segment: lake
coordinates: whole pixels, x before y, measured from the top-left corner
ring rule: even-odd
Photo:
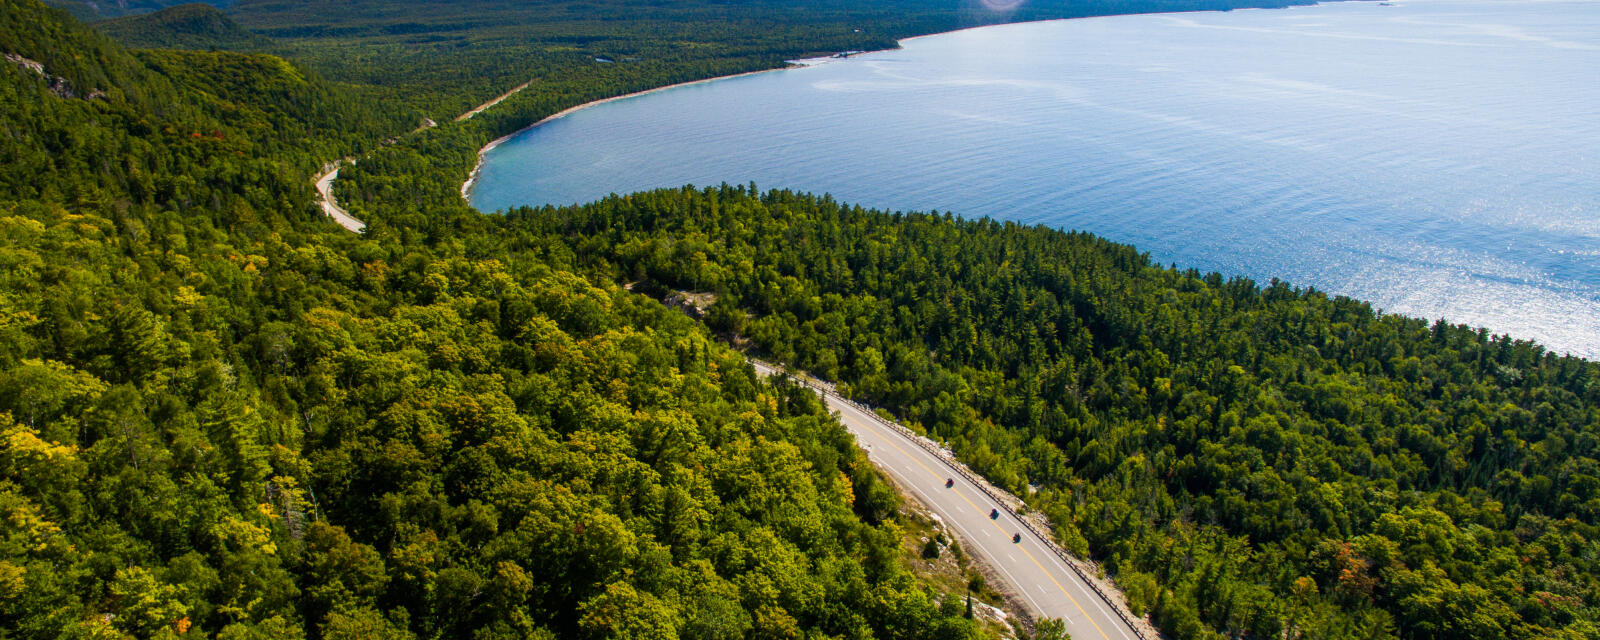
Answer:
[[[1393,3],[1349,2],[1290,9],[1126,16],[996,26],[905,40],[902,48],[833,62],[688,86],[593,106],[526,130],[489,153],[470,201],[481,210],[593,201],[608,194],[687,184],[748,183],[830,194],[843,201],[890,210],[938,210],[1081,230],[1135,245],[1161,263],[1288,282],[1368,300],[1388,312],[1473,324],[1590,358],[1600,358],[1600,5],[1595,2],[1426,0]]]

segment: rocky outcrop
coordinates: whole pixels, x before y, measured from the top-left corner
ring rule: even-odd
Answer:
[[[673,291],[663,299],[663,303],[670,308],[676,309],[696,319],[703,318],[707,309],[716,302],[717,298],[716,294],[707,292]]]
[[[42,63],[16,54],[4,53],[3,57],[6,61],[33,72],[47,80],[50,90],[59,97],[67,99],[80,98],[78,92],[67,79],[48,73]],[[80,97],[86,100],[104,99],[104,93],[96,89],[92,89]]]

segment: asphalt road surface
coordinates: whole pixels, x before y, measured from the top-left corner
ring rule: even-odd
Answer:
[[[325,173],[318,177],[315,186],[321,197],[320,204],[325,214],[332,218],[339,224],[351,232],[359,233],[365,229],[365,224],[351,215],[336,203],[331,192],[331,185],[338,175],[340,163],[334,163]]]
[[[829,393],[822,396],[871,459],[960,537],[965,549],[1005,579],[1007,588],[1036,616],[1061,619],[1073,640],[1138,640],[1136,633],[1123,622],[1106,602],[1007,509],[966,480],[945,461],[922,448],[898,431],[882,424],[861,409]],[[769,375],[774,371],[762,364],[752,363],[760,374]],[[954,486],[945,488],[946,480],[954,480]],[[990,518],[991,509],[999,512],[998,517]],[[1021,535],[1020,541],[1013,543],[1013,535]]]

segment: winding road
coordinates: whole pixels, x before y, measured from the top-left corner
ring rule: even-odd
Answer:
[[[912,433],[879,417],[821,385],[800,380],[824,399],[872,460],[962,539],[964,548],[1004,579],[1004,586],[1036,618],[1061,619],[1071,637],[1077,640],[1141,640],[1157,636],[1136,626],[1061,556],[1061,551],[1022,520],[954,462],[927,449]],[[316,182],[324,212],[345,228],[358,234],[367,226],[337,205],[330,190],[342,162],[330,164]],[[524,84],[458,118],[465,120],[528,86]],[[782,373],[766,363],[750,360],[760,375]]]
[[[331,192],[332,183],[337,177],[339,169],[343,162],[330,163],[325,173],[318,177],[315,183],[316,188],[321,197],[320,204],[325,214],[332,218],[339,224],[351,232],[360,233],[365,229],[366,225],[358,219],[352,216],[335,202]]]
[[[340,167],[351,159],[347,159],[331,163],[324,167],[324,173],[319,176],[315,182],[315,187],[321,198],[319,203],[325,214],[332,218],[343,227],[351,232],[360,233],[366,228],[365,223],[351,215],[344,209],[338,205],[331,192],[333,181],[337,178]],[[505,93],[462,114],[454,120],[458,122],[467,120],[492,107],[521,91],[532,84],[535,80],[530,80],[513,88]],[[438,125],[431,119],[424,119],[423,124],[411,133],[418,133]],[[463,197],[466,197],[467,187],[463,186]]]
[[[1116,609],[1057,555],[1057,549],[1028,527],[1005,505],[992,497],[947,460],[927,450],[910,435],[859,406],[821,387],[801,380],[820,395],[873,461],[961,538],[964,547],[1003,578],[1009,591],[1037,618],[1058,618],[1074,640],[1140,640],[1143,636],[1117,613]],[[780,373],[765,363],[750,361],[760,375]],[[998,517],[990,518],[991,510],[998,511]],[[953,486],[946,488],[946,480],[953,480]]]

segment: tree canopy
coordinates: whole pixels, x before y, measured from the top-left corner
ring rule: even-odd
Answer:
[[[0,140],[8,157],[0,175],[0,637],[575,637],[614,638],[840,637],[911,638],[934,626],[978,638],[976,624],[936,605],[945,596],[904,568],[893,493],[810,391],[758,379],[741,357],[692,320],[610,282],[588,280],[523,253],[483,253],[484,229],[441,244],[407,243],[400,233],[348,234],[316,215],[309,196],[313,159],[352,150],[366,133],[397,125],[377,107],[358,107],[314,74],[276,57],[219,52],[129,52],[30,0],[1,0],[0,49],[41,65],[0,63]]]
[[[1592,638],[1600,602],[1600,461],[1600,366],[1485,330],[1377,313],[1368,304],[1274,281],[1268,285],[1157,265],[1132,248],[1080,233],[939,214],[871,212],[822,197],[725,185],[631,194],[584,206],[512,210],[503,224],[511,246],[542,250],[554,264],[623,281],[642,291],[705,290],[718,296],[705,323],[782,361],[841,382],[847,392],[920,426],[993,481],[1023,496],[1053,517],[1066,547],[1102,558],[1134,603],[1174,637],[1463,638]]]
[[[0,637],[402,637],[965,638],[988,633],[961,614],[960,595],[907,572],[896,496],[810,392],[757,378],[725,338],[813,372],[951,445],[973,467],[1051,516],[1065,547],[1100,559],[1134,605],[1174,638],[1595,638],[1600,598],[1600,369],[1482,329],[1380,314],[1361,301],[1153,264],[1135,249],[1083,234],[940,214],[872,212],[821,197],[745,186],[670,189],[494,216],[471,211],[458,194],[482,143],[575,103],[662,84],[778,65],[786,55],[948,24],[952,15],[910,23],[847,10],[784,22],[772,6],[715,27],[719,47],[671,46],[672,54],[598,65],[591,54],[666,42],[720,9],[655,7],[602,40],[603,21],[541,19],[544,53],[517,67],[499,46],[468,37],[452,59],[434,33],[455,24],[464,35],[506,33],[443,18],[408,27],[393,14],[317,21],[280,2],[274,29],[233,13],[306,59],[223,51],[132,51],[34,0],[0,1],[0,439]],[[310,182],[325,161],[359,155],[337,184],[341,200],[371,226],[351,235],[320,217]],[[509,78],[540,77],[529,90],[471,120],[413,132],[419,117],[503,91]],[[449,98],[443,69],[453,58],[503,66]],[[655,301],[680,289],[717,294],[701,323]],[[335,52],[369,36],[377,53],[339,68]],[[420,58],[377,59],[407,44],[408,28],[430,39]],[[1156,3],[1092,5],[1146,11]]]

